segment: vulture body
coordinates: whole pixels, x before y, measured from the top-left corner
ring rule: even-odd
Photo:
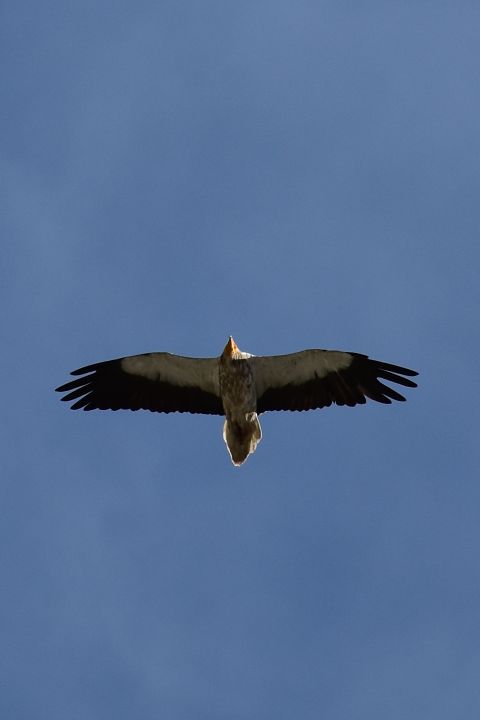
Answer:
[[[418,373],[404,367],[374,360],[360,353],[315,349],[277,356],[255,356],[240,350],[231,336],[219,358],[189,358],[163,352],[142,354],[88,365],[72,372],[76,378],[56,389],[65,394],[62,400],[73,403],[71,409],[149,410],[156,412],[187,412],[225,416],[223,436],[234,465],[240,466],[255,449],[262,436],[258,415],[273,410],[307,410],[326,407],[332,404],[352,406],[366,403],[366,398],[389,405],[392,400],[404,401],[405,397],[382,381],[413,388],[417,385],[410,378]]]

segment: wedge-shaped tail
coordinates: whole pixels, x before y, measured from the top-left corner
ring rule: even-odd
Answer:
[[[233,463],[236,466],[243,464],[249,455],[255,452],[258,443],[262,436],[261,427],[256,413],[247,413],[245,421],[241,423],[228,420],[224,422],[223,436]]]

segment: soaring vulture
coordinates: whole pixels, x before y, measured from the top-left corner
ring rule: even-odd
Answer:
[[[367,398],[385,404],[406,399],[381,380],[411,388],[417,384],[409,379],[419,373],[407,368],[374,360],[363,354],[341,351],[313,349],[290,354],[273,356],[255,356],[240,350],[231,336],[219,358],[197,358],[183,357],[164,352],[141,354],[93,364],[74,370],[71,374],[79,377],[57,388],[58,392],[67,393],[61,400],[74,402],[70,409],[148,410],[158,412],[187,412],[225,416],[223,436],[234,465],[240,466],[255,449],[262,436],[258,415],[267,411],[282,410],[307,410],[326,407],[332,404],[352,406],[365,403]]]

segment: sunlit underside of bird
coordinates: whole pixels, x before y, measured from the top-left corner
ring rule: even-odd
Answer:
[[[366,398],[389,405],[392,400],[405,401],[405,397],[381,381],[386,381],[414,389],[417,384],[409,379],[419,373],[407,368],[374,360],[363,354],[331,350],[312,349],[290,354],[273,356],[255,356],[240,350],[231,336],[219,358],[189,358],[162,352],[142,354],[88,365],[72,372],[77,378],[57,388],[58,392],[67,393],[61,400],[73,402],[72,409],[150,410],[156,412],[185,412],[225,416],[223,436],[234,465],[239,466],[254,452],[262,436],[258,415],[267,411],[281,410],[300,411],[326,407],[332,404],[352,406],[366,403]]]

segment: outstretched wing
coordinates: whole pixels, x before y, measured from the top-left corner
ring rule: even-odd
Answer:
[[[382,403],[390,404],[392,400],[404,401],[405,397],[381,381],[385,380],[407,387],[414,388],[417,384],[407,378],[418,375],[415,371],[399,366],[373,360],[362,354],[338,351],[322,350],[307,350],[300,352],[286,355],[252,358],[255,373],[257,393],[257,413],[274,410],[306,410],[325,407],[332,404],[352,406],[365,403],[367,398]]]
[[[218,375],[218,361],[214,358],[201,359],[182,357],[166,353],[149,353],[97,363],[75,370],[70,374],[82,376],[57,388],[58,392],[67,392],[62,401],[75,401],[71,408],[87,410],[100,409],[128,409],[133,410],[144,409],[157,412],[183,412],[224,415],[220,394]]]

